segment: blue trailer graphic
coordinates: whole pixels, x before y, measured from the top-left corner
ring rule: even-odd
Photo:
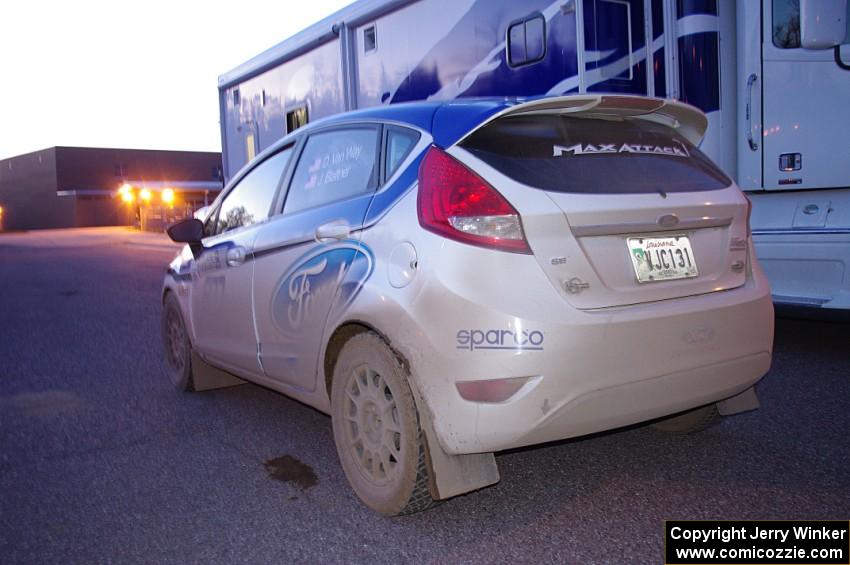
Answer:
[[[247,160],[302,123],[347,110],[415,100],[445,100],[463,96],[527,96],[581,92],[615,92],[666,96],[665,19],[662,0],[587,0],[583,2],[540,0],[485,0],[448,2],[421,0],[417,2],[358,2],[221,77],[220,90],[226,176],[231,177]],[[677,49],[699,59],[698,72],[681,74],[681,98],[711,113],[719,108],[716,2],[683,2],[677,25],[686,30]]]

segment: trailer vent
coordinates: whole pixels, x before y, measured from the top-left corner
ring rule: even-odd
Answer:
[[[364,29],[363,36],[364,52],[369,52],[377,50],[377,44],[376,27],[374,24]]]

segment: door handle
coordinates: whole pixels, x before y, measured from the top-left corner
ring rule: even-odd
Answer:
[[[318,242],[327,242],[333,240],[342,240],[348,238],[351,232],[351,228],[347,220],[339,219],[324,224],[318,227],[315,232],[315,237]]]
[[[752,134],[752,92],[754,84],[758,78],[756,74],[754,73],[749,75],[747,82],[747,92],[745,113],[746,119],[747,135],[747,139],[749,146],[752,151],[758,151],[758,145],[755,141]]]
[[[233,247],[235,248],[228,249],[226,253],[226,261],[227,265],[231,267],[235,267],[241,265],[245,262],[246,258],[246,252],[245,248],[241,247]]]

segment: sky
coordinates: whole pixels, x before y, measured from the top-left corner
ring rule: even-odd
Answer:
[[[217,82],[220,75],[350,3],[352,0],[136,0],[71,0],[59,1],[7,0],[0,5],[0,159],[55,146],[74,146],[206,151],[221,151]]]

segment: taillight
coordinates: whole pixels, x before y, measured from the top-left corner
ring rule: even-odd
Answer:
[[[520,253],[531,253],[523,233],[520,215],[501,194],[472,171],[442,150],[432,146],[425,156],[419,170],[418,214],[420,225],[428,230],[448,238],[475,245]]]

